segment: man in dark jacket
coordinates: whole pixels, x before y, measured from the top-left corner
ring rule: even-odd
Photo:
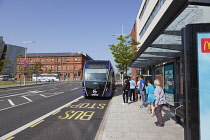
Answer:
[[[125,105],[128,105],[128,93],[130,89],[130,86],[129,77],[125,77],[125,81],[123,87],[122,86],[123,94],[123,101],[125,101],[121,104]]]

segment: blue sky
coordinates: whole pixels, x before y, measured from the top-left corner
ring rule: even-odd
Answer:
[[[1,19],[0,24],[0,36],[2,36],[6,44],[11,44],[25,47],[24,46],[23,42],[33,40],[37,42],[33,44],[28,44],[28,53],[39,53],[46,52],[44,53],[57,52],[83,52],[89,54],[93,59],[106,60],[114,60],[108,45],[113,44],[117,44],[116,36],[112,36],[112,34],[121,34],[122,24],[124,28],[124,34],[130,34],[136,17],[141,4],[141,0],[0,0],[0,15]]]

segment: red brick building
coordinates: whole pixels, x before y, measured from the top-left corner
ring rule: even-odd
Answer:
[[[59,74],[60,76],[60,80],[77,80],[82,79],[82,71],[83,66],[87,59],[88,60],[92,60],[92,58],[86,54],[84,53],[29,53],[26,55],[26,59],[28,66],[26,67],[29,67],[36,63],[36,62],[40,62],[43,66],[42,67],[42,73],[49,73],[49,70],[51,74]],[[22,74],[21,73],[21,69],[23,69],[23,65],[24,63],[25,57],[21,57],[17,59],[17,77],[16,75],[17,80],[23,79],[24,75]],[[31,80],[31,75],[27,75],[27,80]],[[80,70],[81,72],[81,74],[79,76],[78,73]]]
[[[136,31],[137,31],[136,22],[134,22],[134,25],[131,32],[131,37],[136,40],[137,40]],[[132,77],[137,76],[139,76],[139,69],[137,68],[131,68],[131,71]],[[136,45],[132,45],[132,49],[136,48],[138,46]]]

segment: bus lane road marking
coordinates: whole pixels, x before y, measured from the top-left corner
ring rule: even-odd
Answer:
[[[95,110],[102,109],[104,109],[106,105],[107,104],[101,103],[80,103],[78,104],[74,104],[66,106],[66,108],[70,108],[72,110],[65,111],[65,113],[66,114],[60,115],[56,118],[61,119],[66,119],[83,120],[91,120],[95,113],[96,113]],[[91,110],[84,111],[79,109],[89,109]],[[78,102],[77,99],[74,103]]]
[[[64,108],[68,105],[73,103],[75,101],[83,98],[83,96],[81,96],[72,101],[52,111],[40,117],[35,120],[24,125],[20,127],[15,130],[14,130],[7,134],[1,137],[0,136],[0,140],[2,139],[2,140],[12,137],[14,137],[14,135],[26,129],[26,128],[30,128],[28,127],[32,126],[48,117],[51,115]]]

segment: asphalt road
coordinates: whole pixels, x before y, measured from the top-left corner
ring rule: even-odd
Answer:
[[[40,85],[27,87],[4,89],[0,91],[0,139],[27,140],[39,140],[43,139],[50,140],[70,140],[92,140],[94,139],[102,120],[106,109],[109,103],[110,99],[102,99],[98,98],[84,99],[81,95],[81,83],[72,83],[57,83],[44,85]]]

